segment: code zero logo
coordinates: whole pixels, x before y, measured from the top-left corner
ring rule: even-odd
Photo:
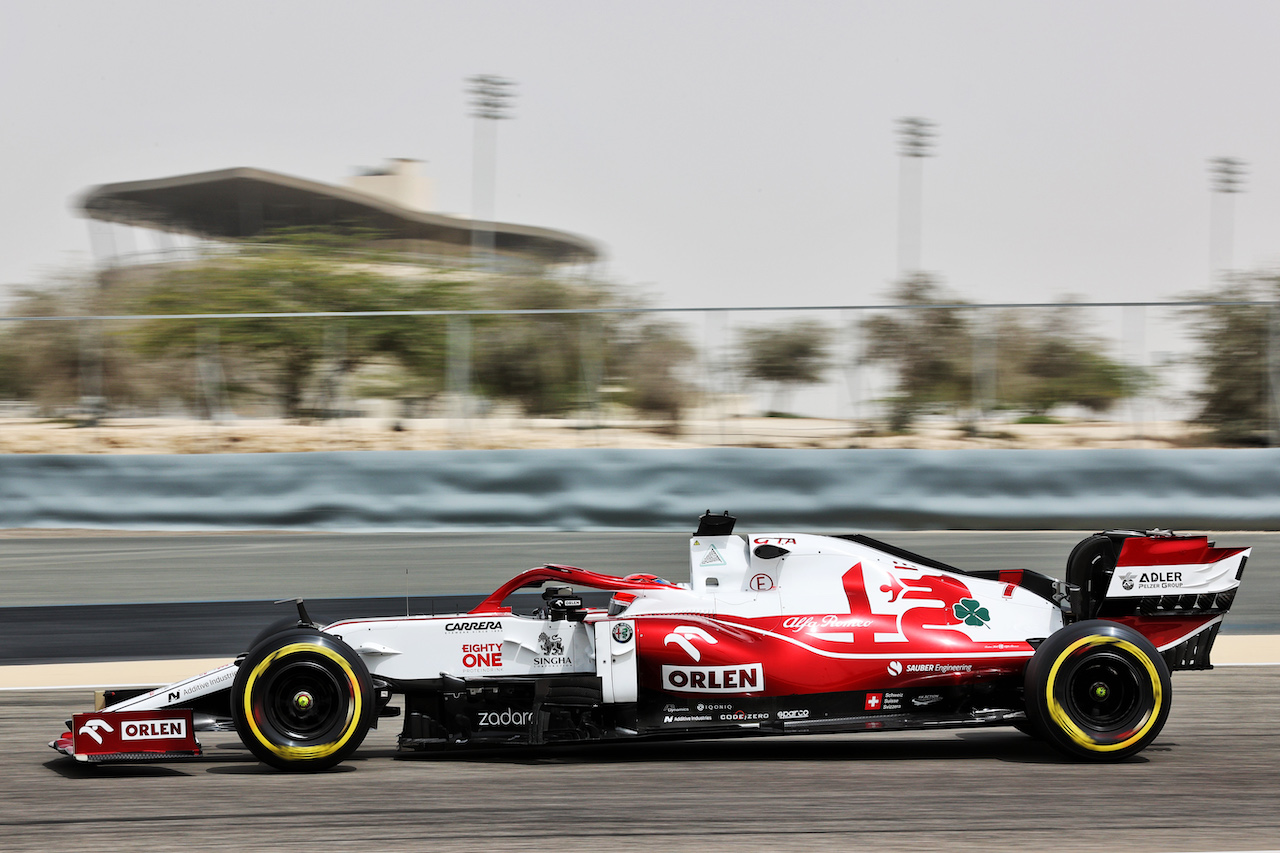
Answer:
[[[902,665],[899,661],[893,660],[888,664],[887,669],[889,675],[896,677],[902,673],[903,669]]]

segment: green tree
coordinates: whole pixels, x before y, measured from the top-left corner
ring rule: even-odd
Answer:
[[[696,357],[696,350],[684,337],[680,328],[673,323],[646,318],[642,315],[623,315],[623,319],[616,322],[614,344],[611,348],[613,370],[624,390],[620,401],[638,411],[663,418],[672,424],[678,422],[691,394],[690,384],[683,371]]]
[[[527,415],[555,416],[595,406],[603,382],[621,390],[615,399],[640,411],[677,422],[690,390],[680,371],[695,354],[676,326],[646,316],[641,305],[600,284],[552,279],[503,278],[489,282],[479,292],[478,303],[488,309],[565,312],[476,317],[473,322],[474,384],[486,397],[516,401]],[[635,307],[636,313],[570,313],[579,309]]]
[[[995,347],[996,362],[986,369],[996,370],[996,405],[1043,415],[1060,406],[1075,405],[1100,413],[1109,410],[1119,401],[1133,396],[1153,383],[1149,373],[1106,356],[1104,341],[1081,328],[1081,311],[1068,302],[1047,311],[1009,310],[995,315],[989,345]],[[896,284],[892,294],[895,301],[915,309],[873,316],[863,323],[863,332],[869,338],[864,361],[888,365],[896,374],[895,394],[891,399],[891,428],[905,431],[922,412],[960,409],[973,403],[975,343],[983,344],[969,303],[944,292],[937,281],[926,275],[915,275]]]
[[[772,387],[774,396],[772,412],[780,415],[787,407],[784,398],[797,386],[819,382],[829,363],[829,345],[831,330],[819,322],[808,320],[799,320],[783,325],[745,327],[738,332],[737,357],[742,373],[747,377],[765,382]]]
[[[145,355],[176,357],[195,364],[206,341],[216,339],[218,352],[238,368],[231,387],[245,389],[265,383],[287,417],[305,416],[305,394],[323,367],[341,376],[379,361],[392,361],[415,379],[420,393],[430,395],[442,388],[446,345],[440,320],[418,317],[380,317],[367,319],[275,318],[146,321],[135,333],[136,344]],[[256,249],[166,272],[153,282],[133,286],[139,311],[155,314],[290,313],[457,309],[466,306],[465,279],[440,273],[396,275],[380,265],[380,258],[354,255],[314,241],[310,244]]]
[[[22,359],[14,342],[15,336],[9,328],[0,327],[0,399],[25,399],[29,396],[31,388],[26,374],[23,368]]]
[[[477,388],[486,396],[516,401],[526,414],[538,416],[562,415],[584,405],[594,390],[589,388],[593,364],[601,364],[604,332],[599,316],[565,313],[477,317],[474,324],[474,377]],[[530,311],[569,311],[573,309],[603,307],[609,302],[605,289],[548,279],[501,279],[490,282],[480,293],[480,305],[490,309]]]
[[[446,389],[448,364],[459,368],[470,359],[470,387],[493,399],[515,400],[529,414],[562,414],[597,402],[603,380],[621,386],[618,400],[676,421],[689,391],[681,371],[694,355],[675,327],[655,321],[609,286],[548,278],[476,275],[465,270],[425,269],[390,251],[377,251],[377,234],[356,229],[289,229],[185,265],[122,270],[33,289],[17,299],[10,313],[35,317],[98,314],[218,315],[421,310],[635,308],[635,313],[315,318],[300,317],[156,319],[108,328],[75,320],[10,324],[0,330],[0,395],[36,399],[48,408],[76,403],[84,393],[103,393],[115,406],[150,407],[174,398],[210,413],[225,400],[214,399],[211,390],[269,400],[289,417],[307,417],[333,398],[326,388],[347,378],[350,386],[380,396],[428,399]]]
[[[19,290],[8,312],[11,317],[66,317],[62,320],[14,321],[0,328],[0,395],[32,401],[47,412],[77,407],[85,396],[107,397],[125,407],[141,407],[155,402],[153,372],[122,344],[117,328],[93,321],[75,320],[77,316],[114,313],[116,307],[104,290],[88,273],[66,271],[36,286]]]
[[[1193,300],[1230,303],[1186,309],[1192,334],[1200,346],[1192,362],[1202,371],[1202,386],[1195,396],[1200,405],[1194,420],[1210,429],[1217,440],[1229,444],[1265,444],[1275,439],[1267,434],[1280,416],[1280,369],[1276,368],[1280,355],[1275,348],[1280,347],[1280,275],[1249,275],[1234,277],[1214,291],[1190,295]]]
[[[938,281],[928,274],[916,274],[896,282],[891,292],[891,300],[913,309],[872,316],[863,322],[862,331],[868,342],[863,357],[866,363],[887,365],[896,375],[895,390],[891,400],[890,426],[895,431],[907,431],[920,414],[941,408],[953,408],[971,401],[972,367],[972,343],[969,312],[960,306],[966,303],[945,293]]]
[[[1133,396],[1151,385],[1152,377],[1142,369],[1114,360],[1105,354],[1105,342],[1082,329],[1083,310],[1065,302],[1061,306],[1041,311],[1024,310],[1004,312],[998,325],[997,341],[1000,355],[1000,402],[1004,407],[1025,410],[1033,415],[1046,415],[1056,407],[1074,405],[1099,413],[1109,411],[1119,401]]]

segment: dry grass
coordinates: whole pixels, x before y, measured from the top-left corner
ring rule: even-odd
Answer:
[[[302,424],[275,419],[240,419],[220,423],[180,419],[117,419],[90,426],[26,418],[0,418],[0,453],[85,454],[119,453],[162,454],[297,452],[321,451],[570,448],[666,449],[725,446],[799,448],[909,448],[932,449],[994,448],[1072,449],[1079,448],[1163,448],[1199,445],[1199,435],[1182,423],[1147,423],[1139,431],[1132,423],[1080,422],[1065,424],[989,424],[971,434],[951,423],[929,423],[905,435],[874,434],[844,421],[812,419],[729,418],[722,420],[690,420],[673,429],[666,425],[631,422],[596,423],[585,419],[524,419],[508,418],[389,420],[377,418],[344,419]]]

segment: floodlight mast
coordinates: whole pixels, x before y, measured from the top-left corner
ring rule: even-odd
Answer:
[[[514,81],[494,75],[475,75],[467,79],[470,85],[468,90],[472,97],[473,117],[481,119],[498,120],[509,118],[508,109],[514,96],[512,89],[515,85]]]
[[[1225,156],[1208,159],[1211,195],[1210,250],[1210,266],[1211,280],[1215,280],[1221,275],[1230,275],[1234,267],[1234,196],[1244,192],[1247,163],[1240,158]]]
[[[905,278],[919,273],[921,263],[922,223],[922,160],[933,155],[933,145],[937,137],[936,124],[928,119],[917,117],[905,117],[897,120],[897,135],[899,144],[900,170],[899,197],[899,237],[898,258],[899,276]]]
[[[473,156],[472,251],[473,262],[485,268],[492,267],[495,253],[494,208],[496,177],[496,122],[510,118],[515,82],[497,75],[479,74],[467,79],[467,92],[471,98],[471,115],[474,119]]]

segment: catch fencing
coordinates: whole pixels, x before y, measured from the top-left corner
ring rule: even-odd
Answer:
[[[57,362],[25,398],[0,400],[0,416],[175,416],[216,421],[286,415],[334,421],[356,416],[379,416],[398,429],[431,422],[445,431],[450,448],[515,446],[502,437],[537,415],[550,415],[584,434],[581,446],[591,446],[590,431],[616,427],[660,434],[703,446],[856,446],[859,437],[892,429],[902,364],[871,358],[884,343],[876,338],[876,318],[907,317],[913,312],[948,311],[965,323],[951,396],[917,408],[917,424],[935,418],[973,434],[994,434],[1029,411],[1016,393],[1013,365],[1028,340],[1009,338],[1010,318],[1023,319],[1022,332],[1060,316],[1097,355],[1146,377],[1102,415],[1077,407],[1054,407],[1053,414],[1111,420],[1135,438],[1157,438],[1195,416],[1206,380],[1194,327],[1205,311],[1246,306],[1269,318],[1263,351],[1254,352],[1265,402],[1256,439],[1280,446],[1280,305],[1269,303],[1185,302],[816,306],[787,308],[480,310],[385,311],[45,317],[0,317],[0,357],[47,348]],[[783,370],[772,378],[749,363],[753,344],[767,330],[787,329],[802,319],[821,332],[826,344],[821,368],[809,383]],[[391,330],[416,341],[409,367],[371,349],[370,341]],[[170,327],[185,342],[163,356],[140,357],[142,337]],[[306,361],[290,385],[285,374],[295,355]],[[295,348],[262,342],[293,337]],[[657,345],[644,346],[653,335],[664,335]]]

